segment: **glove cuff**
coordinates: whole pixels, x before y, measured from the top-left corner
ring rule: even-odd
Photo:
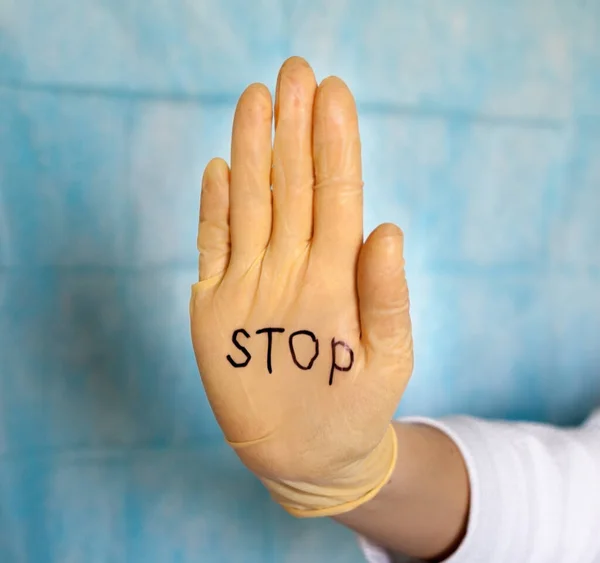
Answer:
[[[367,457],[347,470],[344,475],[336,476],[334,482],[326,485],[289,481],[272,480],[265,478],[260,478],[275,501],[279,503],[288,513],[301,518],[322,517],[338,515],[352,510],[375,497],[382,488],[389,482],[397,461],[397,440],[394,427],[390,424],[382,441]]]

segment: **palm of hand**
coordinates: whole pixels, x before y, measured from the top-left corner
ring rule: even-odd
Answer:
[[[328,78],[317,88],[312,70],[302,59],[289,59],[279,74],[275,106],[276,140],[271,148],[271,98],[265,87],[253,84],[241,96],[235,115],[232,139],[231,172],[223,160],[211,160],[204,174],[198,246],[200,253],[200,281],[194,287],[190,308],[193,345],[204,385],[218,423],[244,463],[261,478],[315,482],[359,462],[380,443],[412,371],[412,340],[402,256],[402,233],[394,225],[382,225],[362,244],[362,188],[358,126],[354,102],[348,88],[338,79]]]

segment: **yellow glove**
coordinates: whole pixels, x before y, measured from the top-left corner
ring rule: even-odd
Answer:
[[[272,147],[272,101],[267,87],[253,84],[241,96],[234,117],[230,170],[224,160],[214,159],[207,166],[203,180],[198,240],[200,281],[193,286],[190,308],[193,344],[204,387],[218,423],[243,463],[260,478],[277,502],[295,516],[323,516],[343,513],[372,498],[388,481],[396,462],[396,437],[390,422],[413,369],[413,357],[408,295],[403,262],[403,237],[399,228],[390,224],[380,225],[363,245],[360,142],[355,102],[344,82],[328,77],[317,87],[313,72],[304,59],[288,59],[279,73],[275,105],[275,139]]]

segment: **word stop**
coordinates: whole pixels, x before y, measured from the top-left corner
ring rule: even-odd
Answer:
[[[292,360],[296,366],[302,370],[310,370],[313,366],[320,353],[319,341],[313,332],[306,330],[299,330],[290,334],[288,338],[288,344]],[[343,341],[332,338],[330,343],[331,353],[329,380],[329,385],[332,385],[335,371],[348,372],[352,367],[354,360],[354,353],[350,346]],[[240,342],[241,337],[250,340],[251,336],[244,328],[238,328],[232,334],[232,342],[245,358],[236,360],[230,354],[225,357],[234,368],[245,368],[250,362],[252,357],[247,347]],[[275,334],[285,334],[285,328],[268,328],[257,329],[256,335],[265,334],[267,339],[267,350],[266,363],[269,374],[273,373],[272,358],[272,350]],[[301,362],[296,351],[301,339],[308,339],[313,351],[309,361],[305,357]],[[337,360],[343,355],[347,356],[347,365],[340,365]],[[302,349],[306,350],[306,341]]]

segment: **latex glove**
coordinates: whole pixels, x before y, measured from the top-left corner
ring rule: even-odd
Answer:
[[[390,422],[413,369],[413,356],[408,294],[404,271],[402,231],[391,223],[379,226],[363,245],[360,139],[354,99],[345,84],[337,78],[327,78],[317,87],[313,72],[305,61],[293,57],[283,65],[278,80],[275,107],[275,140],[272,148],[272,101],[266,86],[253,84],[241,96],[234,117],[230,170],[222,159],[211,160],[203,177],[198,245],[200,256],[200,281],[193,286],[190,309],[193,345],[205,390],[220,427],[244,464],[262,480],[275,499],[296,516],[322,516],[343,513],[373,497],[389,478],[396,461],[396,438]]]

